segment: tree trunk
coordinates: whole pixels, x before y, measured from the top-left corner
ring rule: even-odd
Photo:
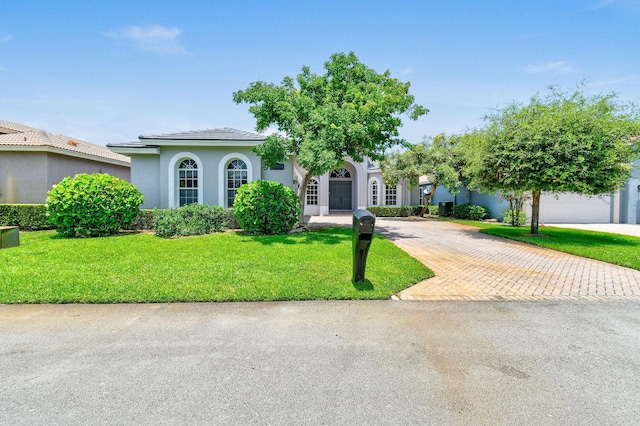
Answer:
[[[300,185],[298,189],[298,194],[300,205],[301,210],[299,215],[298,226],[305,226],[304,217],[304,209],[306,202],[306,192],[308,184],[312,177],[312,175],[310,172],[306,172],[304,176],[303,181]]]
[[[530,232],[533,235],[538,235],[539,213],[539,209],[541,190],[532,190],[532,212]]]
[[[428,211],[428,207],[430,199],[434,196],[436,191],[437,185],[433,184],[432,183],[431,191],[429,194],[425,194],[424,197],[424,205],[420,214],[420,217],[423,217]]]

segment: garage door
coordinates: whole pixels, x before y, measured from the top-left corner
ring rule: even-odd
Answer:
[[[547,223],[611,223],[611,196],[595,197],[590,197],[573,194],[561,194],[557,198],[553,195],[543,193],[540,202],[540,222]],[[529,204],[527,211],[527,217],[531,218],[531,208]]]

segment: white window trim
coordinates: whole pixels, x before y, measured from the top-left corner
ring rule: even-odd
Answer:
[[[226,204],[226,169],[230,161],[237,159],[244,161],[247,167],[247,182],[253,182],[253,177],[252,164],[250,160],[246,155],[239,153],[232,153],[224,156],[221,160],[218,167],[218,205],[225,208],[230,208]]]
[[[368,181],[367,186],[368,200],[368,204],[369,206],[373,206],[373,202],[372,183],[376,181],[378,192],[377,197],[378,195],[378,207],[380,204],[380,191],[382,187],[382,186],[379,179],[375,177],[371,177]]]
[[[168,176],[168,202],[169,208],[175,208],[179,206],[179,195],[176,190],[177,170],[178,163],[188,158],[192,159],[196,162],[198,171],[197,175],[198,189],[198,204],[203,204],[203,165],[198,156],[190,152],[181,152],[174,155],[169,161]]]

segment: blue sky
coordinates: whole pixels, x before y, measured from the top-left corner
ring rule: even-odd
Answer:
[[[524,101],[553,84],[569,90],[586,80],[592,93],[617,92],[624,101],[640,101],[640,0],[526,1],[329,1],[319,2],[287,1],[118,1],[56,1],[2,0],[3,24],[0,28],[0,118],[101,144],[136,140],[138,135],[222,127],[254,130],[255,123],[246,106],[232,103],[232,93],[258,80],[278,83],[286,76],[295,76],[305,64],[318,74],[331,53],[354,51],[362,62],[380,72],[389,69],[398,80],[411,82],[411,94],[432,112],[415,122],[406,119],[400,135],[413,143],[442,132],[457,133],[482,125],[482,116],[513,101]]]

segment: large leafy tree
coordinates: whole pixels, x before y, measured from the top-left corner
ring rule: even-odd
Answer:
[[[298,197],[303,207],[309,180],[315,175],[321,175],[341,165],[346,157],[362,162],[365,156],[380,160],[387,149],[402,142],[397,129],[403,124],[400,117],[404,113],[414,120],[427,113],[427,109],[414,103],[414,97],[408,93],[410,84],[401,82],[391,76],[389,70],[379,73],[363,64],[352,53],[334,53],[324,65],[325,71],[323,75],[314,74],[306,65],[295,79],[286,76],[279,85],[260,81],[252,83],[247,89],[235,92],[232,99],[237,103],[250,103],[249,111],[257,118],[256,130],[261,131],[275,125],[279,132],[269,135],[263,143],[255,147],[254,152],[261,156],[267,166],[286,160],[289,155],[295,155],[298,164],[306,170],[298,189]],[[302,224],[303,211],[299,217]]]
[[[463,168],[463,157],[459,151],[459,136],[440,134],[432,138],[425,138],[422,143],[407,146],[406,151],[389,153],[381,163],[384,179],[387,184],[394,185],[406,178],[411,186],[417,185],[420,176],[427,175],[432,186],[430,192],[425,194],[425,204],[420,216],[426,212],[429,201],[435,194],[438,186],[442,186],[453,194],[458,194],[461,183],[461,172]]]
[[[637,157],[637,143],[640,132],[640,117],[635,106],[620,102],[615,94],[588,96],[583,85],[571,94],[551,87],[544,96],[536,95],[525,105],[513,103],[485,118],[486,126],[479,130],[471,132],[465,137],[469,168],[477,186],[489,191],[531,192],[532,202],[531,234],[538,234],[540,196],[543,191],[555,193],[568,192],[589,195],[607,194],[619,189],[629,177],[633,159]]]

